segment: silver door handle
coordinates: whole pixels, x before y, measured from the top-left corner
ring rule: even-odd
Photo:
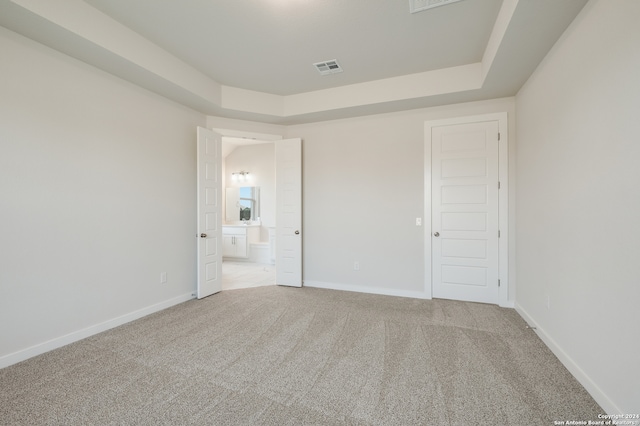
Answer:
[[[301,234],[300,233],[299,229],[298,231],[297,229],[294,233],[297,235]]]
[[[435,232],[434,235],[435,237],[439,237],[440,236],[439,232]]]
[[[200,236],[202,238],[206,238],[207,236],[207,234],[205,233],[201,233]]]

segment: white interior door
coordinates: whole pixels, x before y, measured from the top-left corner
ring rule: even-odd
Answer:
[[[222,204],[221,200],[222,192],[222,176],[221,135],[207,129],[198,127],[197,132],[197,206],[198,216],[197,221],[198,225],[197,266],[197,299],[222,291]]]
[[[499,178],[499,121],[484,121],[431,127],[432,189],[432,297],[498,304],[499,300],[498,264],[499,254],[498,186]]]
[[[276,284],[297,287],[302,287],[302,175],[301,138],[275,141],[276,170]]]

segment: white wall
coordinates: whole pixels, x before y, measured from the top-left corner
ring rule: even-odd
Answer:
[[[505,99],[455,105],[349,119],[291,126],[287,130],[287,137],[301,137],[303,142],[303,278],[306,285],[416,297],[424,296],[424,228],[415,226],[415,218],[424,216],[424,122],[429,120],[507,111],[509,115],[511,153],[514,160],[515,124],[514,120],[515,99]],[[360,271],[353,270],[356,260],[360,266]],[[512,279],[511,301],[514,293]]]
[[[517,304],[520,312],[538,327],[538,332],[605,409],[611,413],[640,413],[640,189],[639,144],[640,126],[640,2],[633,0],[591,0],[517,95],[518,130],[517,179],[517,257],[518,279]]]
[[[197,125],[205,125],[206,117],[5,30],[0,28],[0,188],[0,367],[135,317],[189,298],[195,287],[195,196],[195,142]],[[160,272],[167,272],[168,283],[160,285]]]

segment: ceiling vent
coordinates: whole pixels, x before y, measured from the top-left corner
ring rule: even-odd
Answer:
[[[409,0],[410,6],[410,13],[415,13],[427,10],[433,8],[457,2],[462,0]]]
[[[335,59],[327,61],[315,63],[313,64],[321,75],[325,75],[339,73],[344,71]]]

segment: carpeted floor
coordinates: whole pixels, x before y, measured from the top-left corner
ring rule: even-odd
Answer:
[[[556,421],[596,419],[601,409],[513,310],[490,305],[440,300],[428,301],[307,288],[299,289],[270,286],[223,292],[199,301],[193,300],[101,334],[0,370],[0,425],[188,425],[552,425]]]

